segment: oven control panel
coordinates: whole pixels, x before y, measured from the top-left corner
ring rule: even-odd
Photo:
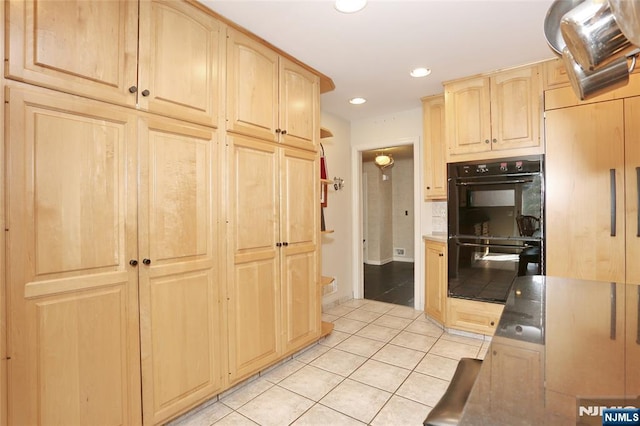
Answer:
[[[471,164],[467,163],[454,165],[458,171],[457,176],[463,177],[464,176],[501,175],[523,173],[537,173],[541,171],[541,160],[539,156],[531,159],[518,159],[500,160],[493,162]]]

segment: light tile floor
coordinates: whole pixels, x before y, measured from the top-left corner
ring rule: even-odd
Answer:
[[[243,385],[222,394],[215,402],[205,404],[173,422],[171,426],[268,425],[420,425],[428,413],[445,391],[461,357],[474,357],[483,358],[490,342],[476,336],[465,336],[446,332],[426,318],[423,313],[408,307],[367,300],[351,300],[323,313],[323,320],[333,322],[335,327],[331,335]]]

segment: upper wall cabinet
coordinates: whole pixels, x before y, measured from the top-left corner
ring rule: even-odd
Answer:
[[[424,169],[425,199],[447,199],[446,149],[445,138],[444,134],[445,128],[445,104],[443,95],[439,95],[422,98],[423,106],[423,137]]]
[[[219,101],[219,60],[221,24],[211,16],[184,2],[156,0],[131,1],[59,2],[40,2],[30,0],[9,2],[7,55],[8,63],[5,73],[10,78],[100,100],[133,107],[211,126],[217,126],[220,114]]]
[[[281,56],[264,45],[237,31],[229,28],[227,38],[227,130],[234,132],[305,149],[315,150],[319,133],[319,78],[301,66]]]
[[[450,82],[445,85],[446,127],[448,146],[448,160],[451,162],[475,157],[484,159],[521,153],[522,148],[527,148],[527,153],[534,153],[536,148],[542,149],[540,138],[540,125],[542,88],[539,73],[539,66],[527,66],[490,75]]]

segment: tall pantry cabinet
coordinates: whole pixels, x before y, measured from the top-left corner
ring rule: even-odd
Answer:
[[[230,382],[236,382],[287,353],[291,353],[318,338],[320,334],[319,238],[318,181],[319,177],[317,143],[320,132],[318,103],[319,81],[318,77],[240,32],[229,28],[227,44],[227,130],[229,189],[228,305]]]
[[[193,1],[144,0],[115,2],[93,1],[63,2],[29,0],[6,3],[5,110],[6,193],[5,208],[7,323],[7,424],[162,424],[318,338],[320,326],[317,187],[319,179],[316,144],[319,133],[319,77],[304,66],[240,32]],[[233,40],[246,38],[270,60],[243,54],[234,57]]]

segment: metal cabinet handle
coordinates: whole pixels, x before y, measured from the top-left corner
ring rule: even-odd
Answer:
[[[497,139],[495,137],[493,140],[492,138],[492,143],[497,143]]]
[[[133,259],[129,261],[129,264],[134,267],[138,265],[138,261],[134,259]]]
[[[143,264],[147,265],[151,264],[151,260],[147,258],[146,258],[144,259],[143,260]]]
[[[445,255],[442,253],[438,253],[439,258],[440,257],[443,257]]]
[[[287,134],[287,131],[286,130],[282,130],[281,133],[281,134],[285,135],[283,134]]]
[[[640,167],[635,167],[636,173],[636,182],[637,202],[636,206],[637,224],[637,231],[636,236],[640,238]]]
[[[131,93],[135,93],[137,92],[137,88],[136,86],[133,86],[129,87],[128,91]]]
[[[281,247],[282,245],[282,243],[278,242],[276,243],[276,247]]]
[[[279,129],[275,129],[275,131],[277,134],[281,133],[281,129],[277,128]]]
[[[150,92],[148,89],[146,89],[141,92],[142,96],[146,97],[149,96]]]
[[[610,340],[616,340],[616,319],[617,315],[616,308],[617,310],[616,303],[616,285],[613,281],[611,284],[610,296],[611,310]]]
[[[491,143],[490,142],[489,138],[488,140],[487,138],[484,142],[487,144]]]
[[[282,245],[286,247],[287,246],[290,244],[287,242],[283,242]]]
[[[611,214],[610,223],[611,231],[610,235],[615,238],[616,234],[616,203],[617,205],[616,198],[616,173],[615,169],[610,169],[610,182],[611,204],[611,209],[610,207]]]
[[[636,342],[639,346],[640,344],[640,286],[638,286],[637,289],[638,294],[637,303],[637,329]]]

